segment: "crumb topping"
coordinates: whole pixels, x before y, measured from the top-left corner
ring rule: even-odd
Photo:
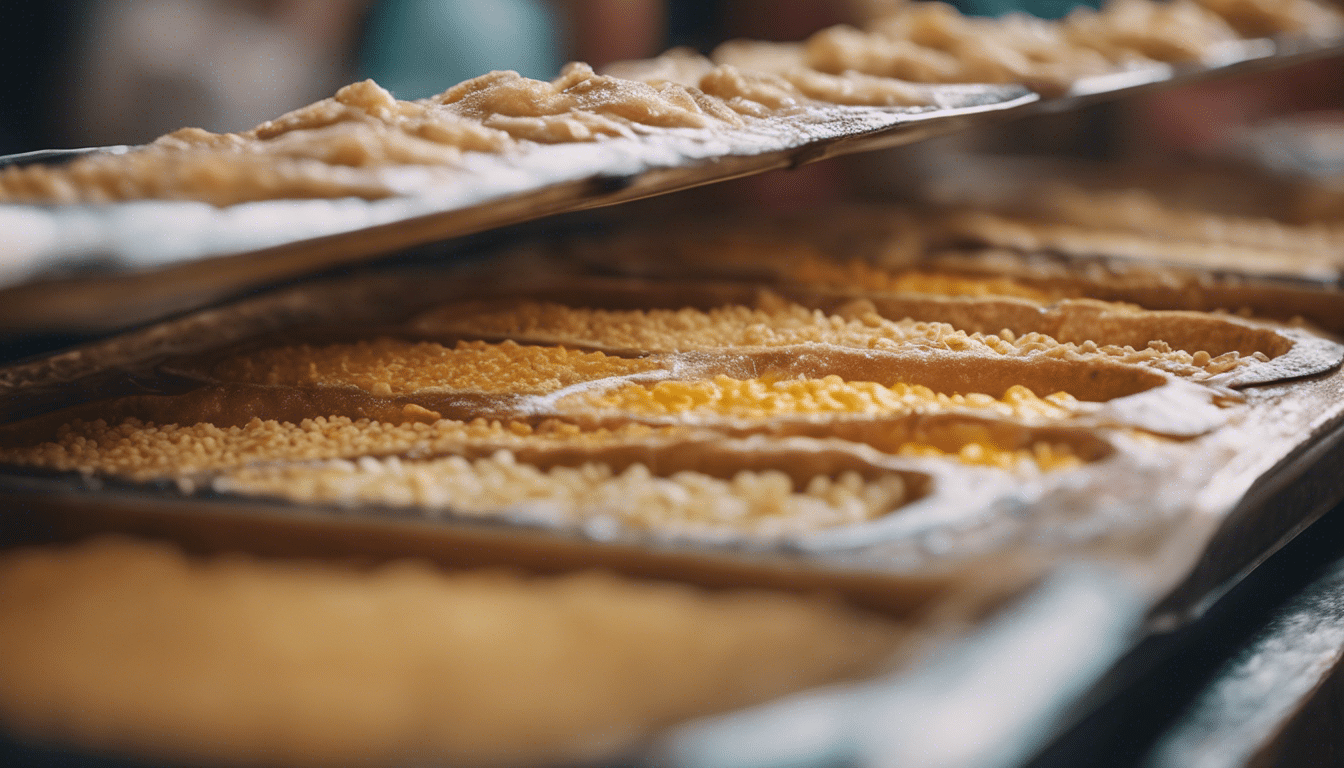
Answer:
[[[870,303],[857,302],[835,315],[809,309],[767,292],[756,307],[729,305],[706,310],[695,309],[609,310],[567,306],[550,302],[523,302],[507,310],[475,314],[462,319],[431,312],[415,324],[422,331],[506,336],[619,349],[638,349],[660,352],[717,349],[732,347],[777,347],[823,342],[848,347],[883,349],[912,345],[959,351],[987,350],[985,344],[945,323],[909,320],[891,321],[877,314]]]
[[[577,447],[595,447],[617,443],[644,441],[677,434],[675,429],[630,424],[611,429],[586,429],[556,420],[546,420],[535,427],[521,422],[437,420],[431,423],[413,422],[395,424],[341,417],[318,417],[296,424],[255,419],[243,426],[222,428],[208,423],[189,425],[157,425],[130,419],[112,426],[102,419],[91,422],[77,421],[60,427],[55,440],[28,447],[0,449],[0,462],[62,470],[105,473],[140,480],[169,478],[269,461],[298,461],[402,454],[433,455],[480,445],[562,444]]]
[[[907,493],[901,476],[892,472],[868,483],[855,471],[843,472],[835,481],[819,474],[798,491],[789,476],[780,470],[740,471],[727,481],[700,472],[684,471],[663,478],[652,474],[644,464],[636,463],[617,473],[609,464],[595,463],[545,470],[516,461],[511,452],[501,451],[489,458],[470,461],[458,456],[418,463],[394,458],[327,462],[314,466],[255,467],[238,470],[216,480],[215,488],[226,492],[277,496],[301,502],[374,503],[479,515],[511,509],[545,518],[575,521],[605,516],[644,528],[687,533],[727,530],[779,535],[867,521],[889,513],[903,503]]]
[[[1153,340],[1143,348],[1088,340],[1080,343],[1062,342],[1042,332],[1017,333],[1006,327],[995,334],[967,333],[947,323],[907,319],[891,320],[880,315],[871,300],[856,298],[830,315],[789,302],[765,292],[756,308],[734,305],[707,310],[609,310],[571,307],[551,302],[522,302],[510,309],[454,319],[451,308],[423,316],[415,325],[422,332],[497,335],[565,344],[669,352],[737,347],[774,347],[818,343],[854,348],[893,351],[921,349],[1020,357],[1039,355],[1060,359],[1097,358],[1148,366],[1183,376],[1209,376],[1269,358],[1260,351],[1244,357],[1234,350],[1215,356],[1205,351],[1177,350],[1165,341]]]
[[[656,370],[661,364],[651,360],[622,358],[598,352],[584,352],[559,347],[525,346],[509,340],[497,344],[463,341],[451,348],[434,342],[415,342],[384,338],[371,341],[317,346],[303,345],[266,349],[229,358],[214,366],[212,372],[220,381],[302,387],[354,387],[376,395],[388,396],[428,391],[456,391],[507,394],[544,394],[584,381]]]
[[[766,419],[789,415],[832,414],[891,415],[969,409],[1007,417],[1065,418],[1077,410],[1078,400],[1063,391],[1040,398],[1023,385],[1012,386],[1001,399],[981,393],[943,395],[923,386],[897,383],[887,387],[877,382],[847,381],[834,374],[821,379],[760,378],[741,380],[719,375],[707,381],[665,381],[648,384],[630,384],[610,392],[586,392],[568,396],[562,404],[579,409],[613,409],[644,414],[667,415],[701,413],[743,418]]]

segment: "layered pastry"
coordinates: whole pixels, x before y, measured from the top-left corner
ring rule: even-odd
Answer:
[[[1004,173],[991,162],[968,181],[929,193],[941,202],[834,207],[817,215],[773,217],[744,224],[724,219],[672,236],[635,230],[618,238],[574,243],[565,252],[569,257],[629,275],[664,277],[685,274],[770,284],[801,285],[837,292],[995,300],[1084,313],[1087,299],[1105,301],[1104,311],[1123,313],[1135,304],[1147,310],[1188,310],[1238,312],[1284,320],[1300,315],[1333,332],[1344,331],[1338,313],[1274,283],[1284,280],[1327,286],[1344,276],[1344,230],[1335,216],[1304,212],[1305,201],[1322,192],[1320,185],[1292,183],[1261,190],[1243,176],[1194,169],[1182,189],[1179,174],[1108,167],[1081,174],[1087,183],[1035,179],[984,191],[984,180]],[[1162,331],[1129,346],[1141,350],[1158,337],[1191,354],[1200,351]],[[970,322],[959,327],[995,334],[1000,328]],[[1035,326],[1058,339],[1048,322]],[[1242,364],[1225,357],[1218,365]],[[966,162],[974,169],[983,159]]]

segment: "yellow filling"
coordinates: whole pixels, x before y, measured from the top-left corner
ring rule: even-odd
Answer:
[[[271,385],[353,387],[378,395],[407,394],[425,390],[464,391],[504,394],[544,394],[579,382],[658,369],[659,364],[648,360],[614,357],[598,352],[584,352],[558,347],[523,346],[511,341],[495,344],[480,342],[459,342],[452,348],[436,343],[381,338],[376,340],[316,347],[305,345],[268,349],[227,359],[212,371],[220,380]]]
[[[1033,462],[1042,470],[1049,471],[1075,468],[1082,465],[1083,460],[1066,445],[1042,442],[1033,443],[1029,448],[1015,449],[1004,449],[985,442],[971,442],[962,445],[957,451],[945,451],[935,446],[921,443],[908,443],[901,446],[897,452],[901,456],[944,458],[951,457],[967,464],[996,467],[1003,469],[1011,469],[1023,462]]]
[[[1001,399],[979,393],[947,395],[923,386],[897,383],[889,387],[875,382],[850,382],[833,375],[820,379],[779,379],[770,377],[742,380],[720,375],[708,381],[665,381],[654,384],[630,384],[608,393],[581,393],[565,399],[570,403],[647,414],[707,413],[729,417],[754,418],[828,413],[888,415],[970,408],[1002,416],[1063,418],[1075,411],[1077,400],[1063,391],[1041,398],[1022,385],[1012,386]]]

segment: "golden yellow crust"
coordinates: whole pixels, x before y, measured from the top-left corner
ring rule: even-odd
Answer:
[[[1025,299],[1041,304],[1048,304],[1078,294],[1043,290],[1006,277],[969,276],[927,271],[907,270],[895,272],[885,270],[858,259],[841,262],[809,256],[790,268],[786,273],[789,279],[800,283],[857,290],[883,292],[904,292],[954,297],[984,297],[1005,296]]]
[[[473,765],[560,763],[604,756],[630,747],[657,728],[689,717],[762,701],[797,689],[871,671],[901,645],[901,627],[825,602],[767,593],[711,593],[680,585],[632,582],[598,572],[548,579],[496,573],[446,574],[410,561],[363,572],[304,562],[262,562],[240,557],[193,560],[166,546],[106,539],[65,549],[29,549],[0,555],[0,721],[21,736],[175,761],[312,766],[425,762]]]

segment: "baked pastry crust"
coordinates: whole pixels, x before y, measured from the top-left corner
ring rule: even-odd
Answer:
[[[658,728],[689,717],[759,702],[800,688],[871,672],[888,662],[907,637],[902,625],[828,601],[764,592],[713,592],[671,583],[643,583],[597,572],[546,578],[499,572],[444,573],[424,563],[404,560],[364,572],[316,562],[262,561],[237,555],[205,559],[186,556],[171,546],[104,538],[69,548],[26,549],[0,554],[0,724],[30,739],[79,742],[84,748],[178,761],[301,766],[438,762],[466,765],[518,765],[594,759],[627,749]]]

